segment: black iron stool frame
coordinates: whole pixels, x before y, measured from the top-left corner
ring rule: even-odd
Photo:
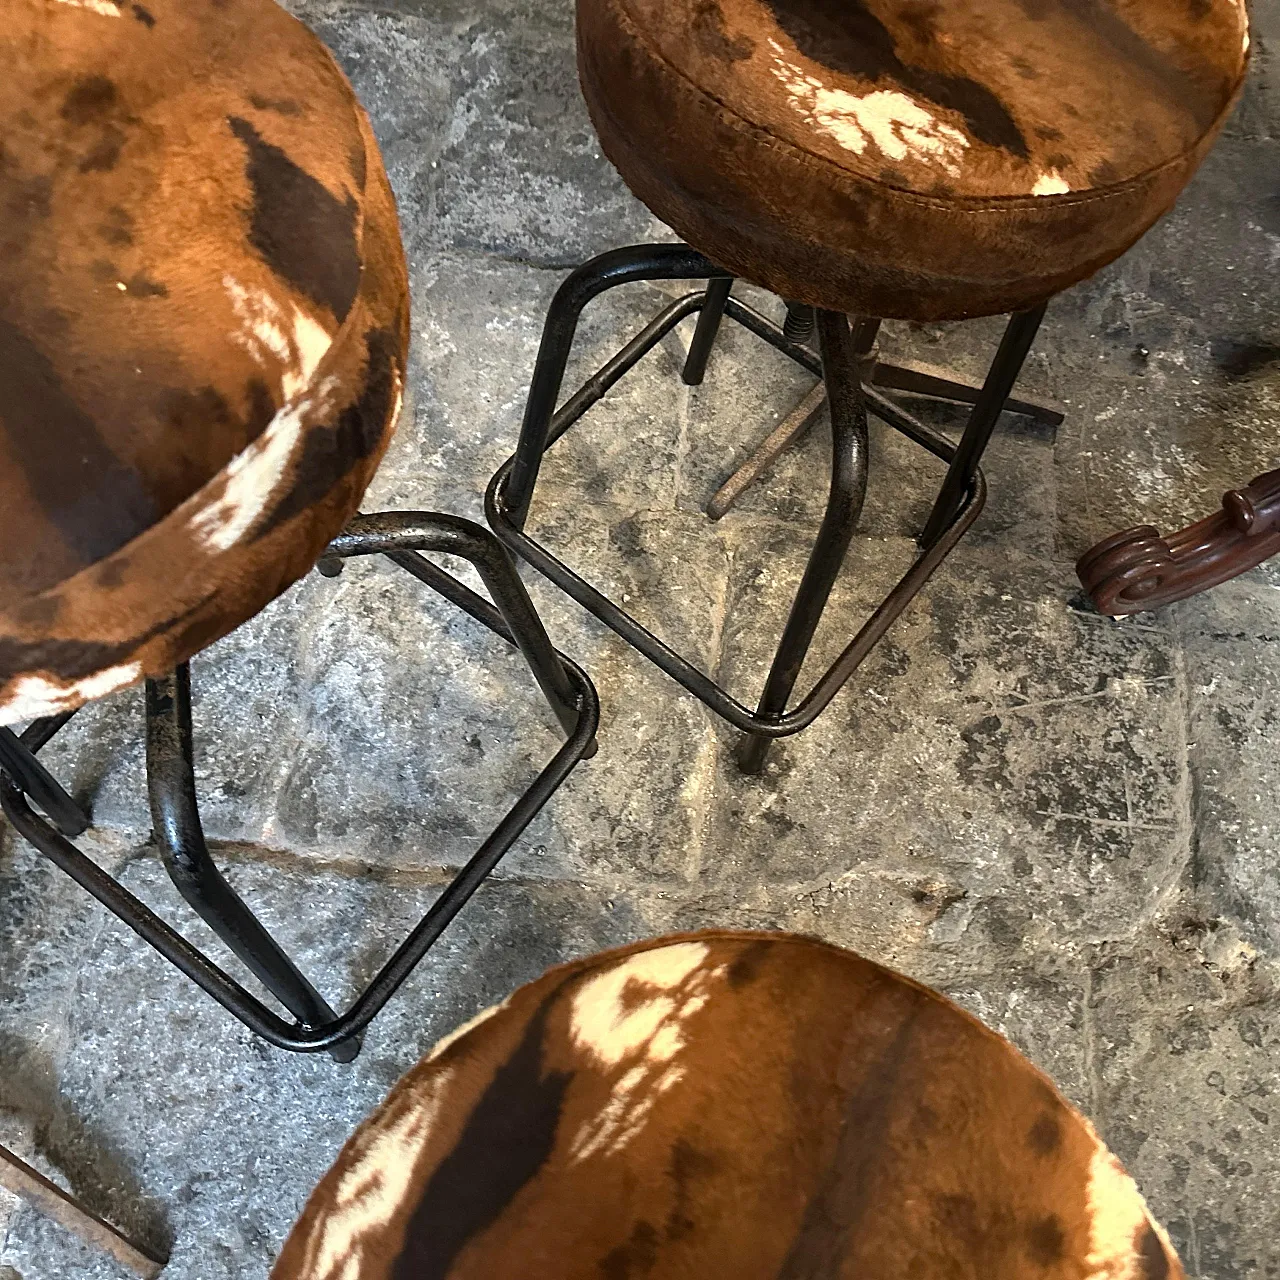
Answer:
[[[20,736],[0,730],[0,806],[16,830],[188,977],[258,1035],[281,1048],[303,1052],[327,1051],[339,1062],[351,1061],[359,1051],[362,1033],[578,763],[594,753],[599,716],[598,696],[586,672],[554,649],[507,552],[490,532],[474,522],[449,515],[409,512],[359,516],[329,545],[317,568],[333,577],[348,557],[382,553],[499,636],[519,648],[567,736],[564,744],[436,901],[365,990],[342,1015],[337,1017],[227,882],[213,862],[201,828],[194,779],[189,669],[186,663],[168,676],[146,681],[147,777],[154,832],[166,870],[187,902],[294,1017],[292,1025],[250,993],[70,842],[90,825],[87,817],[34,755],[71,719],[72,712],[36,721]],[[421,554],[425,550],[464,558],[476,568],[494,603],[490,603]],[[43,809],[48,819],[34,812],[28,797]]]
[[[610,251],[579,267],[560,286],[547,316],[516,453],[494,474],[485,499],[490,525],[510,548],[727,721],[747,733],[738,761],[746,773],[762,769],[771,740],[796,734],[813,723],[975,521],[985,503],[986,485],[979,463],[999,416],[1007,408],[1060,423],[1058,408],[1010,397],[1046,307],[1013,314],[982,388],[971,388],[924,366],[880,365],[873,354],[880,321],[817,310],[820,357],[791,334],[806,328],[804,311],[792,305],[785,330],[731,295],[733,276],[690,247],[679,243],[642,245]],[[682,374],[687,384],[700,384],[722,317],[729,317],[826,382],[831,411],[833,455],[831,485],[825,514],[757,709],[745,706],[523,531],[545,452],[681,321],[696,312],[700,316]],[[788,711],[788,703],[856,527],[867,488],[867,410],[948,464],[948,471],[923,532],[917,559],[810,692]],[[707,288],[675,300],[557,409],[563,379],[580,314],[590,300],[622,284],[663,280],[708,280]],[[867,384],[874,383],[904,391],[973,404],[969,420],[958,445],[905,411]],[[743,471],[764,469],[753,461]]]

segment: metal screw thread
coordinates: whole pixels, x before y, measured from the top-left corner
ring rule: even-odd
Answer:
[[[801,343],[809,341],[813,335],[815,327],[815,313],[813,307],[805,304],[789,302],[787,306],[787,313],[783,328],[784,335],[790,340]]]

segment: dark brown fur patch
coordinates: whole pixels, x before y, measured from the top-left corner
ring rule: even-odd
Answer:
[[[249,121],[233,116],[229,125],[248,151],[247,173],[254,197],[250,217],[250,241],[270,267],[284,280],[330,311],[339,322],[346,319],[359,284],[360,263],[356,238],[356,206],[353,199],[339,200],[279,148],[265,141]]]
[[[1061,1224],[1055,1215],[1049,1215],[1032,1223],[1028,1230],[1027,1240],[1029,1257],[1040,1268],[1049,1268],[1062,1261],[1065,1250],[1065,1237]]]
[[[155,519],[156,509],[140,475],[121,461],[110,448],[92,417],[80,406],[50,360],[26,332],[0,313],[0,436],[6,440],[8,454],[49,519],[51,529],[80,563],[90,563],[118,547],[132,532]],[[57,555],[47,547],[44,556]]]
[[[874,84],[888,79],[964,117],[977,138],[1024,158],[1029,154],[1027,144],[1009,109],[988,88],[969,76],[941,73],[904,61],[897,52],[897,41],[865,0],[767,0],[778,22],[802,52],[814,62]]]
[[[534,1178],[553,1149],[563,1096],[569,1084],[568,1074],[544,1069],[542,1043],[550,1001],[530,1022],[516,1051],[503,1063],[473,1109],[458,1141],[440,1164],[408,1226],[404,1245],[392,1270],[392,1280],[446,1280],[454,1260],[469,1240],[501,1215],[524,1185]]]
[[[1059,1148],[1062,1138],[1060,1125],[1055,1117],[1046,1111],[1037,1118],[1028,1135],[1028,1141],[1031,1149],[1041,1156],[1049,1156]]]
[[[87,124],[101,119],[113,109],[118,99],[117,89],[113,81],[103,75],[91,75],[79,79],[68,93],[60,110],[62,118],[75,125]]]
[[[695,0],[692,19],[692,29],[695,37],[712,56],[731,62],[739,62],[751,57],[755,47],[751,40],[741,35],[732,38],[728,35],[718,0]]]
[[[601,1280],[642,1280],[651,1274],[659,1257],[659,1233],[650,1222],[642,1221],[636,1223],[629,1238],[605,1255],[600,1264],[599,1271]]]
[[[1149,1225],[1142,1229],[1137,1251],[1142,1265],[1143,1280],[1167,1280],[1170,1274],[1169,1259],[1163,1244],[1154,1228]]]
[[[364,383],[359,396],[339,412],[333,425],[317,425],[308,434],[290,486],[281,496],[258,535],[263,536],[317,502],[334,488],[343,473],[335,464],[335,459],[346,459],[348,470],[370,456],[381,444],[402,374],[398,361],[399,338],[390,330],[373,330],[366,335],[368,354]]]

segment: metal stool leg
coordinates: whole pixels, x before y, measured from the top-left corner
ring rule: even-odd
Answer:
[[[36,803],[65,836],[74,837],[83,833],[91,825],[89,817],[55,779],[18,736],[6,727],[0,726],[0,766]]]
[[[820,379],[794,409],[717,491],[707,505],[706,514],[713,520],[719,520],[731,510],[743,493],[769,471],[780,456],[807,434],[827,400],[826,382]],[[878,319],[864,318],[854,324],[853,355],[859,362],[859,377],[863,382],[881,323]],[[815,322],[815,309],[788,302],[788,313],[784,335],[795,341],[805,341]],[[804,312],[808,313],[806,328]]]
[[[760,716],[779,716],[784,713],[856,527],[866,493],[868,452],[867,413],[859,375],[855,336],[844,314],[822,311],[818,313],[819,339],[831,408],[833,457],[831,485],[825,516],[788,619],[756,714]],[[739,764],[746,773],[758,773],[763,767],[772,738],[754,734],[745,739],[739,753]]]
[[[921,546],[928,547],[937,542],[951,524],[962,507],[995,426],[1006,405],[1043,318],[1046,304],[1032,310],[1018,313],[1011,317],[994,361],[975,403],[965,430],[930,516],[920,537]]]
[[[558,289],[547,314],[516,451],[506,487],[504,514],[517,531],[524,527],[544,455],[548,447],[637,362],[679,318],[709,302],[709,291],[685,310],[680,303],[669,309],[669,322],[656,322],[587,384],[558,413],[556,406],[581,312],[592,299],[621,284],[643,281],[696,279],[733,281],[726,272],[684,244],[655,244],[616,250],[598,257],[572,273]],[[724,288],[724,306],[728,305],[729,290]]]
[[[708,285],[673,302],[557,407],[579,313],[592,298],[623,283],[677,279],[716,280],[728,274],[685,244],[639,245],[605,254],[581,266],[563,283],[549,310],[516,452],[491,478],[484,507],[491,527],[507,546],[704,704],[754,740],[791,736],[814,722],[977,519],[986,498],[986,485],[977,461],[990,426],[988,410],[974,415],[964,448],[973,454],[956,467],[946,496],[952,509],[940,530],[809,691],[791,708],[786,707],[857,518],[866,477],[865,414],[870,413],[950,468],[961,449],[941,431],[916,418],[874,388],[877,319],[858,318],[851,334],[848,317],[822,316],[829,347],[821,356],[767,317],[728,293],[723,314],[819,379],[817,388],[715,499],[709,514],[718,519],[787,442],[799,437],[828,393],[839,400],[833,430],[835,461],[827,514],[776,656],[763,700],[752,710],[527,533],[524,527],[543,454],[681,321],[708,304]],[[1019,318],[1002,348],[1001,366],[988,380],[992,388],[1013,386],[1018,358],[1029,344],[1030,318]],[[743,767],[760,768],[766,744],[751,740],[743,749]]]
[[[381,553],[518,647],[566,734],[573,736],[582,713],[581,699],[548,636],[508,551],[490,530],[463,518],[444,514],[391,512],[357,516],[327,548],[326,560]],[[493,601],[492,606],[418,553],[423,550],[455,555],[469,561],[476,569]],[[593,740],[585,759],[597,753]]]
[[[975,404],[981,392],[981,387],[958,380],[946,369],[916,361],[903,360],[895,363],[876,363],[870,379],[872,385],[890,390],[963,404]],[[1060,403],[1032,397],[1010,396],[1004,404],[1004,411],[1028,417],[1046,427],[1056,427],[1064,421],[1067,409]]]
[[[702,384],[710,353],[719,331],[728,299],[734,282],[732,278],[711,279],[706,290],[705,301],[700,312],[695,332],[682,374],[683,380],[687,385],[696,386]]]
[[[154,829],[166,870],[184,899],[303,1026],[317,1027],[334,1022],[336,1015],[221,875],[209,853],[200,822],[194,780],[189,666],[184,663],[168,676],[146,682],[147,762],[149,797]],[[330,1048],[329,1053],[338,1062],[351,1062],[361,1049],[358,1035]]]
[[[592,682],[579,667],[550,647],[508,560],[495,558],[496,541],[480,525],[450,517],[421,512],[362,517],[327,550],[329,568],[350,556],[383,552],[525,655],[558,718],[573,723],[565,741],[345,1013],[336,1018],[222,878],[210,859],[200,827],[193,781],[190,708],[186,667],[148,686],[148,762],[153,821],[167,867],[184,897],[291,1011],[298,1023],[291,1024],[248,991],[82,852],[28,804],[26,795],[7,773],[0,772],[0,809],[17,831],[160,954],[254,1032],[279,1048],[300,1052],[328,1052],[343,1062],[358,1050],[360,1033],[379,1013],[593,745],[599,722],[599,701]],[[414,552],[415,548],[441,551],[468,558],[499,597],[500,608]],[[34,753],[70,718],[65,714],[37,722],[23,734],[24,745]]]

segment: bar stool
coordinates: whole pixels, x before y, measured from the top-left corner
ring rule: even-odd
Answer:
[[[582,266],[563,283],[547,318],[517,451],[490,484],[489,520],[506,544],[748,737],[739,760],[748,772],[761,769],[769,742],[811,725],[976,519],[986,498],[980,460],[1002,408],[1058,419],[1053,409],[1009,399],[1049,299],[1121,255],[1170,207],[1218,134],[1240,90],[1247,61],[1247,17],[1242,0],[1204,0],[1193,5],[1104,0],[1092,4],[889,0],[577,0],[581,85],[604,151],[636,195],[687,242],[614,250]],[[827,509],[760,700],[754,710],[740,702],[529,536],[524,529],[544,452],[682,319],[699,315],[683,378],[698,385],[722,317],[728,316],[825,381],[832,422],[833,463]],[[918,558],[832,666],[797,704],[790,697],[857,523],[866,489],[868,411],[948,464],[947,476],[920,536]],[[559,403],[562,383],[580,312],[597,295],[630,281],[707,279],[707,287],[673,303],[574,394]],[[939,322],[1013,313],[982,388],[969,388],[937,371],[880,364],[874,347],[881,318]],[[882,390],[905,390],[973,404],[958,444],[906,412]],[[780,327],[730,295],[738,276],[788,301],[788,324]],[[714,502],[716,516],[782,444],[773,439]],[[781,435],[794,434],[817,406],[812,400]],[[820,356],[802,341],[816,324]]]
[[[1175,1280],[1185,1273],[1133,1182],[1084,1118],[1010,1044],[940,995],[850,952],[794,935],[708,932],[646,942],[556,968],[438,1044],[358,1130],[315,1191],[272,1271],[272,1280],[679,1280],[729,1276],[739,1280],[1029,1280]]]
[[[0,726],[32,722],[21,736],[0,727],[0,803],[17,830],[234,1015],[276,1046],[352,1058],[361,1032],[592,745],[599,710],[589,678],[554,651],[507,554],[490,532],[472,522],[427,512],[355,514],[388,442],[401,404],[409,324],[408,282],[393,198],[367,118],[325,47],[272,0],[17,1],[0,31],[0,138],[0,636]],[[382,553],[522,651],[568,739],[350,1009],[339,1018],[220,875],[202,837],[194,782],[188,659],[257,613],[315,565],[336,574],[346,557]],[[70,843],[89,820],[34,755],[82,703],[145,680],[149,796],[159,854],[184,898],[290,1013],[291,1022],[247,991]],[[418,553],[430,550],[469,559],[492,596],[492,604]]]

